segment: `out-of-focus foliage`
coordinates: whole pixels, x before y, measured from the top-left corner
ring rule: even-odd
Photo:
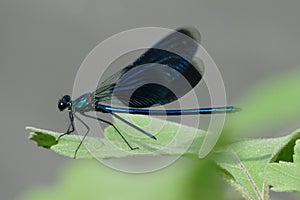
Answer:
[[[236,137],[241,137],[241,135],[259,135],[264,133],[264,131],[272,131],[277,128],[287,127],[299,119],[300,107],[300,70],[296,70],[287,72],[284,74],[269,78],[263,82],[258,84],[248,91],[245,91],[239,98],[238,106],[242,108],[242,112],[235,115],[228,115],[228,122],[225,127],[225,131],[228,130],[230,135]]]
[[[70,199],[74,200],[91,199],[109,199],[113,200],[122,199],[140,200],[167,199],[173,200],[216,199],[228,199],[233,199],[232,194],[221,193],[222,184],[214,167],[209,162],[193,159],[183,158],[172,166],[153,173],[143,174],[127,174],[115,171],[104,166],[99,163],[92,160],[77,160],[69,163],[66,167],[60,174],[59,179],[57,184],[51,187],[36,188],[25,195],[22,200],[63,200]]]

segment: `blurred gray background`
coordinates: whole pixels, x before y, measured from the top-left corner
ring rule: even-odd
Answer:
[[[153,0],[149,1],[133,0],[113,0],[107,1],[85,0],[54,0],[50,1],[32,0],[0,0],[0,71],[1,109],[0,122],[1,131],[0,138],[0,199],[15,199],[25,191],[37,185],[49,185],[57,180],[59,168],[69,160],[50,151],[38,147],[32,142],[27,139],[28,135],[24,128],[28,125],[59,131],[65,131],[68,122],[66,113],[60,113],[57,108],[58,97],[66,93],[71,94],[74,80],[77,70],[85,57],[97,44],[112,35],[131,28],[150,26],[173,28],[185,25],[195,25],[202,34],[202,44],[213,58],[220,69],[227,89],[228,103],[232,104],[249,88],[259,81],[288,70],[292,70],[299,66],[300,37],[300,1],[258,0],[247,1],[231,0],[209,0],[205,1],[197,0]]]

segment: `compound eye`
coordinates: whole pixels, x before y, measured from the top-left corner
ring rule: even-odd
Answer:
[[[61,112],[62,111],[67,108],[68,105],[61,100],[58,102],[58,108]]]

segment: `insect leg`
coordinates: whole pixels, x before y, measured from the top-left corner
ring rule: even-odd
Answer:
[[[135,150],[140,148],[138,147],[132,147],[126,139],[117,128],[114,124],[106,120],[100,118],[85,114],[86,113],[80,113],[84,116],[90,118],[95,119],[99,121],[107,124],[112,126],[120,136],[123,140],[128,146],[131,150]]]
[[[60,138],[71,133],[75,131],[74,124],[74,115],[72,111],[70,109],[69,113],[69,117],[70,123],[68,128],[66,132],[60,135],[59,136],[56,140],[57,143],[60,139]]]

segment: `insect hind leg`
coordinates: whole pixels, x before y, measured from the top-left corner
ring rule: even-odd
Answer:
[[[97,121],[105,123],[113,127],[118,134],[119,134],[122,139],[132,151],[133,150],[139,149],[139,147],[134,147],[131,145],[130,144],[128,141],[117,128],[112,122],[96,117],[90,115],[84,114],[86,113],[81,113],[83,116],[94,119],[99,120]]]

